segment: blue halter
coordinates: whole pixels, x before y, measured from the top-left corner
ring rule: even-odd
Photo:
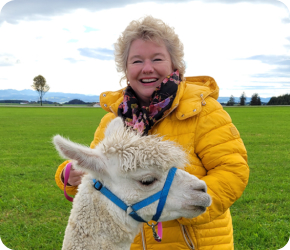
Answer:
[[[147,206],[156,201],[159,200],[159,202],[157,208],[156,213],[152,218],[152,220],[157,222],[159,219],[165,205],[169,190],[173,181],[177,168],[173,167],[169,170],[164,186],[162,190],[147,198],[139,202],[134,204],[131,206],[126,205],[123,201],[110,191],[110,190],[103,186],[101,182],[96,180],[97,179],[93,179],[95,189],[99,191],[119,207],[126,212],[129,207],[133,210],[131,211],[129,215],[134,219],[137,221],[147,223],[148,225],[148,222],[142,219],[137,213],[137,211],[146,206]]]

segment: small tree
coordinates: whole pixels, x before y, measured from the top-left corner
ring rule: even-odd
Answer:
[[[33,80],[33,85],[31,85],[32,88],[38,92],[40,101],[41,103],[41,107],[42,105],[42,99],[46,92],[48,92],[50,88],[48,84],[46,84],[46,79],[41,75],[36,76]]]
[[[234,106],[235,102],[235,99],[233,95],[232,94],[229,100],[226,105],[227,106]]]
[[[243,106],[246,104],[246,100],[247,98],[245,92],[243,92],[240,98],[240,105]]]
[[[256,93],[255,92],[252,96],[251,100],[250,105],[261,105],[261,100],[258,94]]]

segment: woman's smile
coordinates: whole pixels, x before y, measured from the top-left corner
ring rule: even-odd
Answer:
[[[141,82],[141,83],[145,84],[149,84],[154,83],[159,79],[155,78],[150,78],[146,79],[148,78],[144,78],[140,80]]]

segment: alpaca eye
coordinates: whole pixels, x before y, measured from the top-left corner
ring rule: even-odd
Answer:
[[[143,185],[146,186],[148,186],[154,183],[156,179],[153,177],[148,177],[143,179],[139,182]]]

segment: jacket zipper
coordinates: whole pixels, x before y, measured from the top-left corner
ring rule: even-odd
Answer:
[[[144,235],[144,231],[143,227],[144,227],[142,224],[141,231],[142,242],[143,250],[146,250],[145,240]]]
[[[190,237],[189,233],[187,229],[184,225],[181,225],[181,227],[184,239],[186,243],[189,248],[190,249],[194,250],[195,248],[193,242]]]

